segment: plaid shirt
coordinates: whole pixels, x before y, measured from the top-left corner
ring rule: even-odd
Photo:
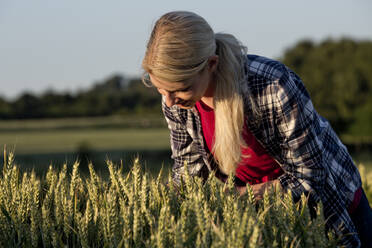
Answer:
[[[247,117],[247,126],[256,138],[267,151],[280,165],[285,173],[278,178],[283,189],[291,190],[294,200],[298,200],[302,193],[309,194],[312,199],[316,201],[321,200],[324,207],[324,215],[327,220],[327,226],[335,230],[337,234],[342,235],[349,234],[342,239],[342,245],[353,247],[360,247],[358,235],[349,233],[357,233],[346,208],[351,204],[355,192],[361,185],[360,175],[346,148],[341,142],[327,121],[317,113],[313,106],[308,93],[299,77],[287,67],[279,62],[255,55],[248,55],[245,65],[245,77],[241,84],[241,88],[243,93],[244,111]],[[172,155],[174,162],[172,173],[174,183],[179,184],[185,168],[183,163],[187,162],[190,175],[206,178],[211,170],[220,173],[212,155],[209,151],[204,142],[200,117],[195,107],[187,110],[175,106],[167,107],[163,96],[162,107],[170,132]]]

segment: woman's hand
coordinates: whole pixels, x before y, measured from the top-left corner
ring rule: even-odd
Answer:
[[[256,200],[260,200],[262,199],[266,189],[269,190],[278,186],[280,186],[279,180],[275,179],[277,180],[274,180],[258,184],[251,185],[253,192],[254,195]],[[240,195],[240,196],[246,193],[246,187],[244,186],[242,187],[236,187]]]

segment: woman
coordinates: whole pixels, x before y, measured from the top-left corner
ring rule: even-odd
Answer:
[[[275,184],[280,185],[285,191],[291,190],[294,200],[298,200],[302,193],[308,194],[312,200],[323,202],[327,226],[334,229],[338,235],[345,235],[342,240],[343,245],[354,247],[360,246],[360,238],[363,245],[369,243],[366,227],[369,223],[362,224],[351,216],[356,213],[372,223],[371,211],[361,186],[360,175],[345,147],[340,141],[326,120],[316,112],[300,78],[289,69],[279,62],[258,56],[246,55],[246,50],[232,35],[215,33],[203,18],[191,12],[171,12],[162,16],[156,23],[150,37],[142,65],[145,72],[143,79],[144,83],[156,87],[162,96],[162,108],[170,130],[173,162],[173,180],[178,185],[185,171],[185,161],[191,175],[206,178],[211,171],[216,171],[216,175],[223,181],[230,172],[235,175],[235,182],[240,193],[244,194],[246,182],[252,186],[256,198],[261,198],[265,189]]]

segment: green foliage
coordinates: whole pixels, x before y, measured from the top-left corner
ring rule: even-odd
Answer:
[[[39,96],[26,92],[13,101],[7,101],[4,99],[0,98],[0,119],[20,119],[43,118],[79,117],[90,116],[103,116],[119,114],[138,114],[157,113],[161,114],[160,100],[160,96],[154,88],[150,89],[146,88],[140,80],[136,78],[128,80],[119,75],[115,75],[99,83],[96,83],[91,89],[79,91],[75,94],[65,93],[57,93],[49,90]]]
[[[89,164],[90,177],[82,178],[79,173],[78,163],[74,163],[71,176],[67,175],[67,166],[58,171],[50,167],[44,179],[38,179],[33,172],[20,175],[18,168],[14,164],[12,154],[4,160],[3,174],[0,178],[0,242],[2,247],[149,247],[335,247],[336,239],[330,234],[328,241],[325,235],[324,220],[322,216],[322,205],[318,206],[317,218],[311,220],[305,197],[297,204],[293,203],[291,195],[282,193],[277,190],[265,193],[263,201],[256,205],[252,190],[248,187],[248,193],[240,197],[233,189],[232,178],[225,184],[220,183],[212,174],[204,185],[200,178],[192,178],[187,174],[178,191],[173,184],[163,185],[161,173],[155,180],[142,171],[137,159],[128,175],[123,174],[123,164],[119,168],[108,160],[107,164],[110,176],[108,181],[103,181]]]
[[[372,102],[369,98],[372,93],[372,41],[356,41],[345,38],[338,40],[333,40],[329,39],[317,44],[307,40],[298,43],[294,47],[287,50],[284,55],[282,61],[302,78],[311,96],[317,110],[332,123],[332,125],[338,133],[351,133],[355,135],[372,135],[372,130],[366,126],[370,124],[372,113]]]
[[[367,135],[372,138],[372,98],[370,97],[361,107],[356,109],[354,113],[354,116],[355,120],[350,126],[349,131],[351,135],[359,136],[359,137],[363,135]]]
[[[0,119],[4,119],[9,116],[10,116],[12,109],[11,111],[11,107],[10,105],[5,99],[0,96]]]

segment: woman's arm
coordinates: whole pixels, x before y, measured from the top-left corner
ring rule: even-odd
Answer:
[[[162,97],[162,109],[170,131],[170,141],[172,153],[172,158],[174,162],[172,169],[172,181],[179,187],[181,180],[185,173],[185,162],[187,166],[190,176],[199,176],[206,178],[209,172],[205,165],[201,152],[199,151],[199,147],[195,140],[192,138],[187,129],[193,127],[187,127],[188,123],[188,115],[187,110],[178,108],[177,107],[169,108],[165,103],[164,97]]]
[[[355,228],[347,212],[345,204],[347,196],[341,194],[338,190],[344,190],[344,184],[350,183],[346,178],[352,178],[349,173],[353,173],[354,168],[347,167],[350,158],[341,142],[330,126],[328,122],[319,115],[315,110],[308,94],[300,78],[293,72],[288,69],[275,85],[275,96],[273,100],[274,119],[276,128],[277,140],[280,145],[280,154],[278,157],[285,173],[278,178],[284,191],[291,190],[294,200],[298,200],[302,193],[309,194],[309,200],[314,201],[322,201],[324,208],[324,215],[327,220],[327,226],[332,228],[340,235],[344,235],[341,243],[346,246],[353,246],[359,243]],[[339,175],[344,175],[344,178],[338,178]]]
[[[286,191],[290,189],[295,200],[299,199],[302,193],[310,193],[315,200],[319,200],[322,193],[327,175],[326,161],[324,161],[322,142],[322,121],[314,108],[309,95],[306,90],[301,80],[295,74],[288,70],[274,85],[275,93],[273,100],[274,122],[277,132],[276,138],[280,146],[280,162],[285,173],[278,178],[282,187]]]

